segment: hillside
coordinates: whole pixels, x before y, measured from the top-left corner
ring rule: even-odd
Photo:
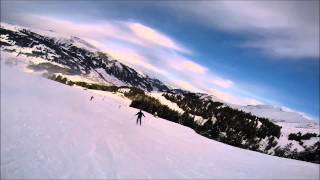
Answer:
[[[137,110],[129,107],[129,100],[118,95],[107,92],[96,91],[70,87],[32,74],[23,73],[14,66],[10,67],[2,62],[1,69],[1,178],[154,178],[274,178],[285,178],[318,179],[319,175],[318,169],[320,165],[300,161],[281,158],[241,149],[208,139],[198,135],[191,129],[153,116],[147,113],[142,126],[136,126],[134,116]],[[89,100],[93,94],[94,100]]]

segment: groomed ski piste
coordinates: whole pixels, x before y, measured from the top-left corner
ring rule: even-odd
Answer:
[[[106,92],[88,90],[68,86],[49,80],[37,75],[24,72],[16,66],[7,66],[1,58],[1,179],[25,178],[34,179],[80,178],[84,179],[93,178],[127,178],[131,179],[140,178],[200,179],[204,178],[217,179],[225,178],[230,179],[240,178],[245,179],[319,179],[319,165],[306,162],[272,156],[230,146],[198,135],[191,129],[151,115],[145,112],[146,117],[142,121],[142,126],[137,126],[134,117],[138,110],[129,107],[130,101],[119,95]],[[95,98],[90,101],[91,95]]]

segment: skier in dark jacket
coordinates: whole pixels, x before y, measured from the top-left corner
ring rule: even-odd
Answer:
[[[136,114],[137,116],[137,123],[136,121],[137,125],[139,121],[140,125],[141,127],[141,119],[143,115],[145,117],[140,108],[140,111]]]

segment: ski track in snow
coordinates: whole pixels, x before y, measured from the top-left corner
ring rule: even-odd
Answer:
[[[107,92],[100,92],[67,86],[32,74],[23,73],[15,67],[10,67],[1,62],[1,178],[131,178],[260,178],[282,178],[319,179],[319,165],[306,162],[276,157],[234,147],[208,139],[197,134],[191,129],[153,116],[145,112],[146,118],[143,119],[142,126],[137,126],[135,121],[137,109],[129,107],[130,101],[120,96]],[[95,98],[90,101],[92,94]]]

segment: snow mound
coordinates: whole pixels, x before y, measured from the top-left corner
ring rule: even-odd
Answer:
[[[76,179],[109,178],[168,178],[172,179],[185,178],[197,179],[202,178],[224,178],[233,179],[238,178],[247,179],[252,178],[277,179],[281,178],[312,179],[319,179],[319,165],[305,162],[271,156],[234,147],[199,136],[191,129],[153,116],[147,113],[141,127],[136,125],[134,115],[138,110],[129,107],[130,100],[112,93],[74,88],[31,74],[27,74],[20,71],[14,66],[10,67],[1,62],[1,179],[24,178],[33,179],[52,178]],[[95,98],[90,101],[91,95]]]

